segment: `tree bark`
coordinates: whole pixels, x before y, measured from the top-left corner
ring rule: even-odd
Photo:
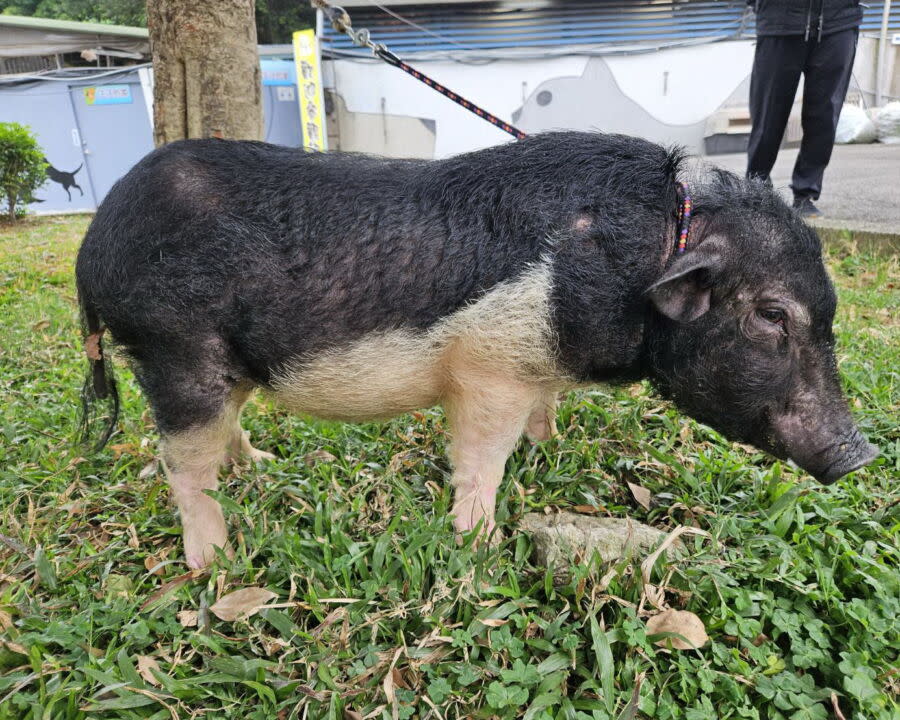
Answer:
[[[260,140],[263,133],[260,78],[253,0],[147,0],[147,11],[154,75],[154,141],[157,146],[180,139],[206,137]]]

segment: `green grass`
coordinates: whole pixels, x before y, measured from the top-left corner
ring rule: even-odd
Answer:
[[[264,467],[224,473],[222,487],[237,555],[198,578],[184,575],[178,527],[161,473],[152,472],[156,440],[151,419],[129,372],[120,368],[124,399],[120,429],[104,452],[90,457],[73,444],[83,367],[72,277],[73,257],[88,218],[33,219],[0,231],[0,720],[51,718],[511,718],[841,718],[895,720],[899,717],[900,515],[896,482],[900,472],[900,267],[896,258],[847,253],[829,258],[842,295],[836,328],[842,373],[862,428],[883,451],[878,462],[829,488],[686,419],[640,386],[575,393],[560,407],[561,438],[539,445],[523,443],[509,462],[498,514],[508,538],[498,548],[457,546],[449,526],[445,422],[437,410],[403,416],[389,423],[355,426],[303,421],[259,401],[245,420],[257,444],[282,458]],[[712,640],[699,651],[666,651],[648,641],[637,562],[624,561],[612,569],[588,562],[561,588],[530,562],[530,539],[514,530],[521,512],[579,505],[669,528],[692,523],[711,532],[711,539],[689,536],[682,557],[655,570],[657,582],[667,576],[669,605],[698,613]],[[208,610],[219,596],[245,586],[263,586],[278,596],[248,621],[224,622]],[[625,481],[641,483],[655,495],[649,512],[634,504]],[[198,626],[183,626],[184,611],[196,611]],[[309,455],[323,449],[333,461]]]

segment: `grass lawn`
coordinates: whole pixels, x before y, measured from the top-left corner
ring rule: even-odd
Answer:
[[[900,501],[900,264],[897,259],[839,252],[828,258],[842,297],[836,325],[842,374],[862,429],[883,451],[877,463],[829,487],[682,417],[641,385],[572,394],[560,408],[561,437],[538,446],[523,442],[509,463],[497,513],[508,539],[496,548],[457,546],[449,527],[445,419],[438,410],[406,415],[388,423],[356,426],[304,421],[260,401],[245,414],[254,442],[281,458],[261,468],[240,468],[223,475],[222,491],[237,554],[201,576],[185,572],[178,523],[154,458],[156,439],[151,418],[129,372],[122,366],[123,417],[107,449],[94,456],[73,444],[84,367],[73,286],[74,257],[87,217],[31,219],[0,231],[0,719],[167,718],[524,718],[894,720],[900,717]],[[650,615],[636,561],[609,567],[589,561],[562,587],[530,562],[530,537],[515,532],[517,515],[576,507],[579,511],[630,517],[666,529],[696,524],[712,537],[685,536],[686,552],[676,560],[659,562],[653,578],[668,585],[666,601],[701,616],[712,641],[700,650],[670,651],[649,641],[644,621]],[[270,590],[268,606],[247,619],[223,620],[217,599],[245,586]],[[639,483],[654,494],[649,511],[634,502],[626,482]]]

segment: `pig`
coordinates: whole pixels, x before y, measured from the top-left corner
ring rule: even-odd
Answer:
[[[837,301],[816,234],[769,187],[722,172],[709,172],[696,184],[681,186],[686,170],[682,152],[629,136],[575,132],[553,132],[443,160],[395,160],[348,153],[313,153],[255,142],[210,139],[175,142],[151,152],[114,186],[98,209],[79,251],[76,272],[89,364],[86,401],[118,399],[102,341],[105,333],[129,358],[155,418],[172,495],[180,513],[187,565],[206,566],[228,542],[222,508],[205,490],[214,490],[221,466],[242,456],[260,461],[273,456],[254,447],[240,425],[241,410],[257,387],[297,413],[349,422],[379,420],[440,404],[449,422],[455,530],[493,530],[495,497],[508,457],[524,432],[538,442],[553,433],[557,393],[595,383],[626,383],[645,378],[686,413],[731,438],[794,461],[826,484],[870,462],[877,454],[852,421],[838,378],[832,326]],[[116,425],[111,411],[103,440]]]

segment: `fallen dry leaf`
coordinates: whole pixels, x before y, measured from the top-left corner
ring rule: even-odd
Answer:
[[[482,600],[476,603],[479,607],[494,607],[504,602],[504,598],[492,598],[490,599]]]
[[[267,655],[271,656],[282,651],[283,650],[290,647],[290,643],[279,638],[263,636],[262,640],[264,649]]]
[[[312,466],[320,462],[334,462],[337,458],[328,451],[319,449],[304,455],[303,460],[307,466]]]
[[[196,627],[198,623],[198,611],[192,610],[183,610],[176,613],[176,617],[181,625],[184,627]]]
[[[640,485],[626,481],[629,488],[635,500],[646,510],[650,509],[651,492]]]
[[[319,702],[324,702],[329,699],[329,695],[321,691],[316,691],[305,685],[299,685],[296,689],[298,692]]]
[[[148,683],[157,687],[161,685],[160,681],[152,674],[154,670],[161,675],[161,671],[155,659],[149,656],[138,655],[137,660],[137,669],[142,678]]]
[[[129,547],[136,550],[140,548],[140,543],[138,538],[136,529],[134,525],[130,524],[127,529],[127,532],[129,536],[128,543]]]
[[[142,611],[154,603],[162,599],[168,594],[178,588],[190,581],[206,575],[206,571],[202,570],[192,570],[184,574],[176,577],[160,586],[142,605],[139,610]]]
[[[101,658],[105,656],[104,651],[100,649],[84,643],[79,643],[77,646],[92,656],[97,658]]]
[[[67,470],[71,469],[82,463],[87,462],[86,458],[79,456],[69,461],[66,467],[66,471]]]
[[[647,672],[641,672],[634,678],[634,685],[631,698],[626,706],[618,716],[618,720],[633,720],[637,717],[640,701],[640,691]]]
[[[39,321],[32,326],[33,330],[37,331],[41,331],[46,329],[50,326],[50,322],[45,319]]]
[[[0,630],[6,630],[13,626],[12,617],[8,612],[0,610]]]
[[[393,682],[395,686],[405,689],[409,690],[411,689],[409,685],[406,681],[402,673],[398,668],[394,667],[391,672],[393,676]]]
[[[670,647],[681,650],[696,649],[703,647],[709,639],[702,621],[696,614],[688,611],[682,611],[669,609],[649,618],[646,624],[646,630],[649,635],[665,632],[678,634],[683,637],[669,637],[658,640],[655,644],[661,647]]]
[[[165,560],[168,553],[167,549],[163,549],[160,553],[146,556],[144,560],[145,569],[152,574],[159,576],[163,576],[165,572],[164,567],[159,567]]]
[[[395,701],[394,684],[393,672],[390,670],[384,675],[382,686],[388,704],[393,705]]]
[[[497,628],[507,624],[510,621],[507,619],[487,618],[483,620],[478,621],[485,626]]]
[[[231,622],[241,619],[245,619],[256,613],[265,604],[277,596],[274,592],[259,587],[247,587],[224,595],[208,609],[221,620]]]
[[[108,446],[110,450],[112,450],[115,459],[119,458],[123,455],[133,455],[138,453],[138,447],[133,443],[122,443],[118,444],[112,444]]]
[[[84,346],[85,353],[90,360],[98,361],[102,359],[102,354],[101,341],[102,331],[92,333],[85,339]]]
[[[403,648],[399,647],[395,652],[389,668],[384,677],[382,685],[387,703],[391,706],[392,716],[392,720],[398,720],[399,716],[399,703],[394,688],[394,672],[395,667]]]
[[[592,505],[575,505],[570,508],[573,512],[581,514],[596,515],[606,510],[604,508]]]
[[[711,537],[709,533],[701,529],[683,525],[672,530],[658,548],[641,563],[641,577],[643,585],[643,591],[647,598],[654,607],[661,610],[665,609],[665,593],[663,589],[652,585],[650,581],[652,570],[657,560],[662,553],[667,552],[668,548],[683,534],[692,534],[707,537]]]
[[[8,641],[3,641],[2,643],[5,648],[11,652],[25,656],[29,656],[29,652],[25,647],[20,644],[14,642]]]

